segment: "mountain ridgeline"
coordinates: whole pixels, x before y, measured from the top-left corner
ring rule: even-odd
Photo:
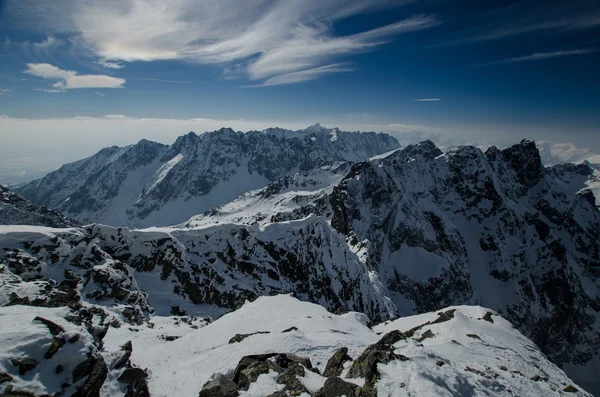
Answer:
[[[288,293],[336,312],[357,311],[367,314],[373,322],[465,304],[489,307],[511,322],[580,385],[599,391],[594,372],[600,363],[600,216],[594,195],[586,187],[594,171],[588,163],[543,166],[536,143],[525,140],[507,149],[462,147],[443,152],[428,140],[393,151],[398,142],[385,135],[348,133],[313,126],[304,131],[271,130],[241,134],[226,129],[202,135],[188,134],[169,147],[145,141],[127,148],[109,148],[88,159],[68,165],[42,179],[28,184],[18,191],[26,197],[43,202],[83,221],[106,222],[119,216],[134,225],[163,219],[167,224],[200,213],[178,227],[136,230],[95,224],[67,230],[4,230],[0,238],[8,270],[25,279],[52,278],[60,284],[63,272],[83,281],[82,297],[110,304],[128,305],[128,315],[135,318],[181,310],[198,315],[232,310],[261,296]],[[178,212],[176,218],[168,211],[191,202],[197,205]],[[11,300],[24,299],[16,291]]]
[[[191,133],[180,137],[170,146],[144,140],[132,146],[106,148],[89,158],[66,165],[42,178],[17,189],[17,193],[28,199],[55,209],[83,223],[99,223],[134,227],[165,226],[184,222],[192,216],[228,202],[248,191],[262,187],[287,174],[308,170],[337,161],[355,162],[398,148],[400,143],[394,138],[385,134],[349,132],[324,128],[317,124],[301,131],[291,131],[277,128],[243,133],[226,128],[198,135]]]

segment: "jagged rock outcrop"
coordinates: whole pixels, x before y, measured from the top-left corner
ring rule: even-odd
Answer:
[[[67,218],[58,211],[50,209],[45,206],[36,204],[27,200],[0,184],[0,225],[25,225],[44,226],[58,228],[79,226],[79,222]]]

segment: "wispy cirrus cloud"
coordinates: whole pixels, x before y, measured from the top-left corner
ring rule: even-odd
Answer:
[[[125,67],[123,64],[118,62],[102,59],[98,61],[97,64],[106,68],[113,69],[117,69],[117,70],[122,68]]]
[[[414,100],[417,102],[436,102],[441,101],[441,98],[419,98]]]
[[[24,73],[49,80],[56,80],[51,89],[40,89],[38,90],[49,92],[58,92],[56,90],[62,90],[86,88],[121,88],[127,80],[105,75],[79,75],[76,71],[64,70],[50,64],[44,63],[28,63],[27,68]]]
[[[0,88],[0,96],[4,95],[8,95],[11,94],[12,91],[10,89]]]
[[[371,51],[401,34],[430,28],[441,22],[433,15],[418,15],[393,23],[345,36],[337,35],[333,27],[337,21],[363,13],[402,5],[416,0],[311,0],[295,1],[249,0],[241,2],[237,0],[172,0],[168,2],[152,0],[99,1],[83,0],[59,0],[54,7],[31,0],[8,0],[7,12],[20,13],[25,18],[37,18],[39,24],[63,31],[84,48],[92,52],[103,66],[114,68],[133,61],[181,60],[194,63],[222,65],[225,69],[224,76],[230,78],[240,76],[262,86],[295,83],[318,78],[326,74],[349,71],[349,67],[339,67],[340,58],[362,52]],[[59,8],[65,13],[55,23],[50,16],[60,14],[55,8]],[[42,7],[46,12],[37,12]]]
[[[50,93],[61,93],[66,92],[66,90],[57,88],[34,88],[34,91]]]
[[[568,50],[549,52],[538,52],[531,54],[494,61],[478,65],[481,66],[499,64],[507,64],[527,62],[556,58],[580,55],[592,54],[598,52],[598,49],[592,48],[588,48],[586,49],[578,49]]]

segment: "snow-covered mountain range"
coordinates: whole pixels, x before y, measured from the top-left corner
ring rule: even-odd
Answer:
[[[17,189],[17,193],[28,199],[55,209],[83,223],[93,222],[134,227],[164,226],[184,222],[192,216],[228,202],[248,191],[262,187],[280,177],[341,161],[354,162],[398,148],[399,142],[387,134],[344,132],[335,128],[329,129],[316,124],[304,130],[295,131],[273,128],[262,131],[237,132],[227,128],[198,135],[192,133],[182,136],[169,146],[145,140],[128,147],[112,147],[104,149],[92,157],[66,165],[42,178]]]
[[[111,305],[137,323],[148,316],[167,316],[172,313],[217,316],[262,296],[290,293],[304,301],[315,302],[334,312],[356,311],[364,313],[374,322],[464,304],[487,306],[508,320],[578,383],[593,390],[600,356],[598,338],[600,327],[600,215],[593,195],[584,190],[594,170],[591,164],[543,166],[536,144],[527,140],[506,149],[461,147],[443,153],[429,140],[359,162],[338,160],[314,162],[319,166],[273,178],[273,182],[175,227],[136,230],[96,225],[67,229],[8,226],[0,229],[0,247],[4,248],[4,265],[16,280],[3,287],[8,304],[37,302],[39,306],[65,294],[58,286],[78,280],[76,292],[86,300]],[[31,284],[38,279],[53,279],[55,284]]]

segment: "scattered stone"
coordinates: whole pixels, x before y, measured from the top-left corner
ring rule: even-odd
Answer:
[[[294,354],[288,353],[279,354],[275,355],[275,360],[276,364],[282,368],[287,368],[294,363],[297,363],[302,365],[309,370],[312,369],[312,364],[309,358],[299,356]]]
[[[297,327],[293,326],[287,329],[282,331],[282,333],[285,333],[295,331],[299,331],[299,329]]]
[[[65,331],[63,327],[51,321],[41,317],[37,316],[36,316],[33,321],[38,321],[42,323],[47,326],[50,332],[53,336],[55,336]]]
[[[481,376],[485,376],[486,374],[483,372],[479,370],[472,368],[468,366],[465,369],[465,371],[474,373]]]
[[[406,356],[395,354],[393,344],[400,340],[405,339],[405,335],[399,331],[392,331],[383,337],[376,343],[366,348],[364,352],[353,363],[348,373],[348,378],[365,378],[367,382],[376,381],[379,377],[379,373],[376,366],[380,363],[387,363],[394,360],[400,360],[404,361],[409,360]]]
[[[117,379],[119,382],[132,384],[139,380],[144,379],[148,377],[146,371],[140,368],[126,368],[123,372]]]
[[[348,361],[352,361],[352,358],[348,354],[348,347],[343,347],[338,349],[328,361],[322,376],[329,377],[336,377],[341,375],[344,368],[344,363]]]
[[[536,382],[541,380],[541,377],[539,375],[535,375],[529,379],[531,379],[531,380]]]
[[[509,369],[505,366],[503,365],[502,364],[499,368],[504,371],[506,371]]]
[[[228,344],[238,343],[250,336],[260,334],[268,334],[271,332],[267,331],[260,331],[256,332],[248,334],[237,334],[229,340]]]
[[[416,339],[417,342],[421,342],[426,339],[429,338],[434,338],[435,336],[432,331],[428,329],[423,333],[422,333],[420,337]]]
[[[95,354],[83,363],[77,366],[73,374],[73,379],[75,383],[79,378],[80,379],[87,375],[87,379],[77,390],[72,397],[95,397],[100,396],[100,390],[106,379],[108,374],[108,368],[104,360],[100,354]],[[78,373],[78,379],[76,381],[76,370]],[[85,363],[85,365],[81,367],[80,366]]]
[[[120,350],[124,352],[123,353],[120,357],[116,359],[113,365],[113,368],[118,369],[124,367],[128,362],[132,353],[132,343],[133,342],[129,341],[120,347]]]
[[[288,394],[284,391],[277,391],[267,396],[268,397],[288,397]]]
[[[343,396],[350,397],[356,396],[360,392],[360,388],[356,385],[345,381],[339,377],[331,377],[326,380],[323,388],[316,392],[314,396],[317,397],[339,397]]]
[[[437,361],[436,365],[440,367],[441,367],[446,364],[445,362],[440,360],[441,361]]]
[[[162,335],[159,337],[163,340],[168,341],[174,341],[180,338],[180,336],[170,335]]]
[[[577,388],[572,385],[567,385],[563,390],[564,392],[568,392],[575,393],[579,391]]]
[[[25,357],[27,358],[19,359],[14,359],[16,358],[11,359],[11,363],[16,366],[18,367],[19,374],[22,376],[29,371],[35,368],[39,363],[40,362],[36,360],[31,358]]]
[[[298,378],[299,376],[304,378],[305,374],[305,370],[303,366],[299,364],[295,363],[286,369],[277,377],[276,382],[280,384],[284,384],[286,386],[283,390],[290,392],[291,395],[299,395],[307,391]]]
[[[58,351],[61,348],[66,344],[66,342],[63,338],[55,337],[54,337],[48,350],[45,354],[44,357],[45,359],[49,359],[53,357]]]
[[[438,318],[431,323],[432,324],[436,324],[446,322],[454,318],[454,314],[456,310],[457,309],[450,309],[449,311],[443,312],[438,313]]]
[[[218,374],[214,379],[206,383],[202,388],[199,394],[199,397],[234,397],[238,396],[238,385],[231,380],[226,377],[222,374]]]
[[[71,344],[75,343],[80,339],[80,335],[78,334],[77,334],[72,337],[68,339],[68,342]]]
[[[488,311],[482,318],[482,320],[489,321],[487,322],[494,323],[494,321],[492,317],[493,313]]]

